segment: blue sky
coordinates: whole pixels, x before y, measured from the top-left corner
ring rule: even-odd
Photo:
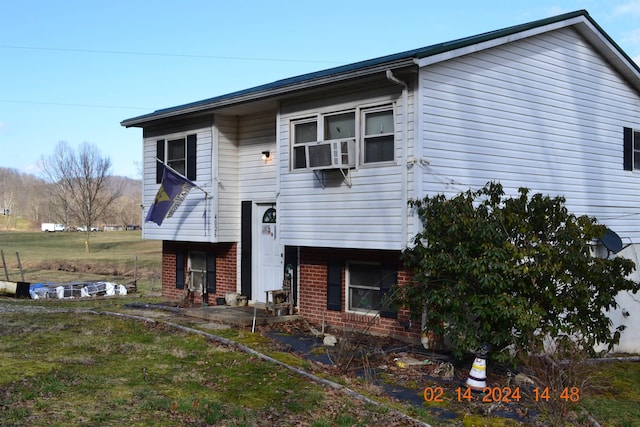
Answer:
[[[74,147],[86,141],[95,144],[103,155],[112,158],[114,174],[140,178],[142,131],[136,128],[124,129],[119,124],[122,120],[165,108],[216,96],[293,76],[477,34],[585,8],[629,56],[640,62],[640,0],[500,0],[469,1],[407,0],[402,1],[352,0],[305,1],[301,0],[146,0],[0,0],[0,166],[38,175],[40,158],[51,154],[58,141],[64,140]]]

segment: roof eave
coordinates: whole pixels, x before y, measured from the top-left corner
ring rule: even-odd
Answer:
[[[590,16],[586,11],[580,11],[567,14],[545,21],[539,21],[538,25],[525,24],[521,26],[489,33],[485,36],[476,36],[475,43],[465,43],[465,40],[460,40],[429,51],[427,55],[423,55],[416,61],[419,66],[423,67],[455,58],[471,53],[487,49],[561,28],[572,27],[586,39],[623,75],[634,89],[640,92],[640,68]]]
[[[122,121],[121,125],[125,127],[142,127],[147,124],[160,120],[204,112],[245,103],[276,97],[303,90],[343,81],[365,77],[384,72],[389,69],[396,69],[409,67],[415,65],[414,57],[410,57],[377,64],[368,67],[358,68],[348,72],[339,72],[329,75],[323,75],[316,78],[304,79],[290,83],[284,83],[280,85],[269,84],[213,98],[163,110],[159,110],[152,113]],[[286,79],[281,82],[286,82],[292,79]]]

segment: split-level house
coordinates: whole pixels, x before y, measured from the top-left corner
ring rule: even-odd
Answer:
[[[281,288],[285,274],[292,274],[295,310],[310,321],[340,327],[369,325],[371,332],[410,337],[419,333],[420,324],[409,325],[409,313],[379,305],[393,284],[411,279],[399,256],[422,226],[408,202],[439,193],[452,196],[468,189],[478,189],[491,180],[500,181],[508,193],[516,195],[518,187],[528,187],[533,192],[564,196],[571,212],[595,216],[625,241],[624,254],[635,260],[635,245],[640,242],[640,69],[584,10],[483,34],[295,77],[123,120],[122,126],[142,128],[144,145],[143,207],[146,215],[159,188],[163,161],[197,184],[173,217],[160,224],[144,223],[143,238],[162,240],[162,292],[167,298],[180,299],[191,274],[199,275],[212,297],[237,291],[253,302],[265,302],[265,291]],[[625,313],[640,308],[636,298],[622,299]],[[628,322],[626,315],[613,313],[614,322]],[[639,335],[629,337],[638,348]]]

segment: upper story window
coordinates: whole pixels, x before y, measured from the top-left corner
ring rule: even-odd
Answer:
[[[355,112],[346,112],[348,113],[343,113],[324,116],[324,140],[342,139],[355,137]]]
[[[363,111],[364,121],[364,133],[363,137],[364,147],[364,163],[369,163],[390,161],[394,161],[394,123],[393,110],[387,107],[386,109]]]
[[[197,180],[196,166],[197,138],[195,133],[182,137],[158,140],[156,156],[158,159],[156,171],[156,183],[160,183],[162,179],[162,162],[164,162],[170,167],[180,174],[193,181]]]
[[[350,168],[356,166],[356,152],[360,152],[361,163],[368,164],[393,161],[395,157],[394,109],[392,105],[386,105],[381,107],[371,108],[358,108],[351,110],[323,114],[292,121],[291,126],[292,156],[291,165],[292,169]]]
[[[317,118],[298,121],[293,124],[293,168],[296,169],[306,168],[308,164],[306,143],[314,142],[318,140],[317,129]]]
[[[166,163],[172,168],[176,171],[185,176],[186,168],[186,138],[179,138],[181,139],[167,140],[167,156]]]

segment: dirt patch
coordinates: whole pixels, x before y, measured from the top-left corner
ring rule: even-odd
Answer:
[[[156,284],[160,282],[160,273],[159,269],[153,268],[143,268],[139,267],[136,269],[131,265],[127,265],[97,261],[80,261],[46,260],[29,267],[34,271],[31,271],[27,274],[31,282],[45,281],[59,282],[88,281],[107,281],[122,284],[128,284],[133,282],[150,284],[151,288]]]
[[[35,265],[33,269],[40,270],[59,271],[90,274],[108,276],[122,276],[126,277],[134,275],[134,270],[132,266],[114,264],[101,261],[92,262],[86,261],[73,262],[61,260],[46,260]],[[145,278],[150,278],[157,274],[156,269],[138,268],[137,273],[138,277]]]

